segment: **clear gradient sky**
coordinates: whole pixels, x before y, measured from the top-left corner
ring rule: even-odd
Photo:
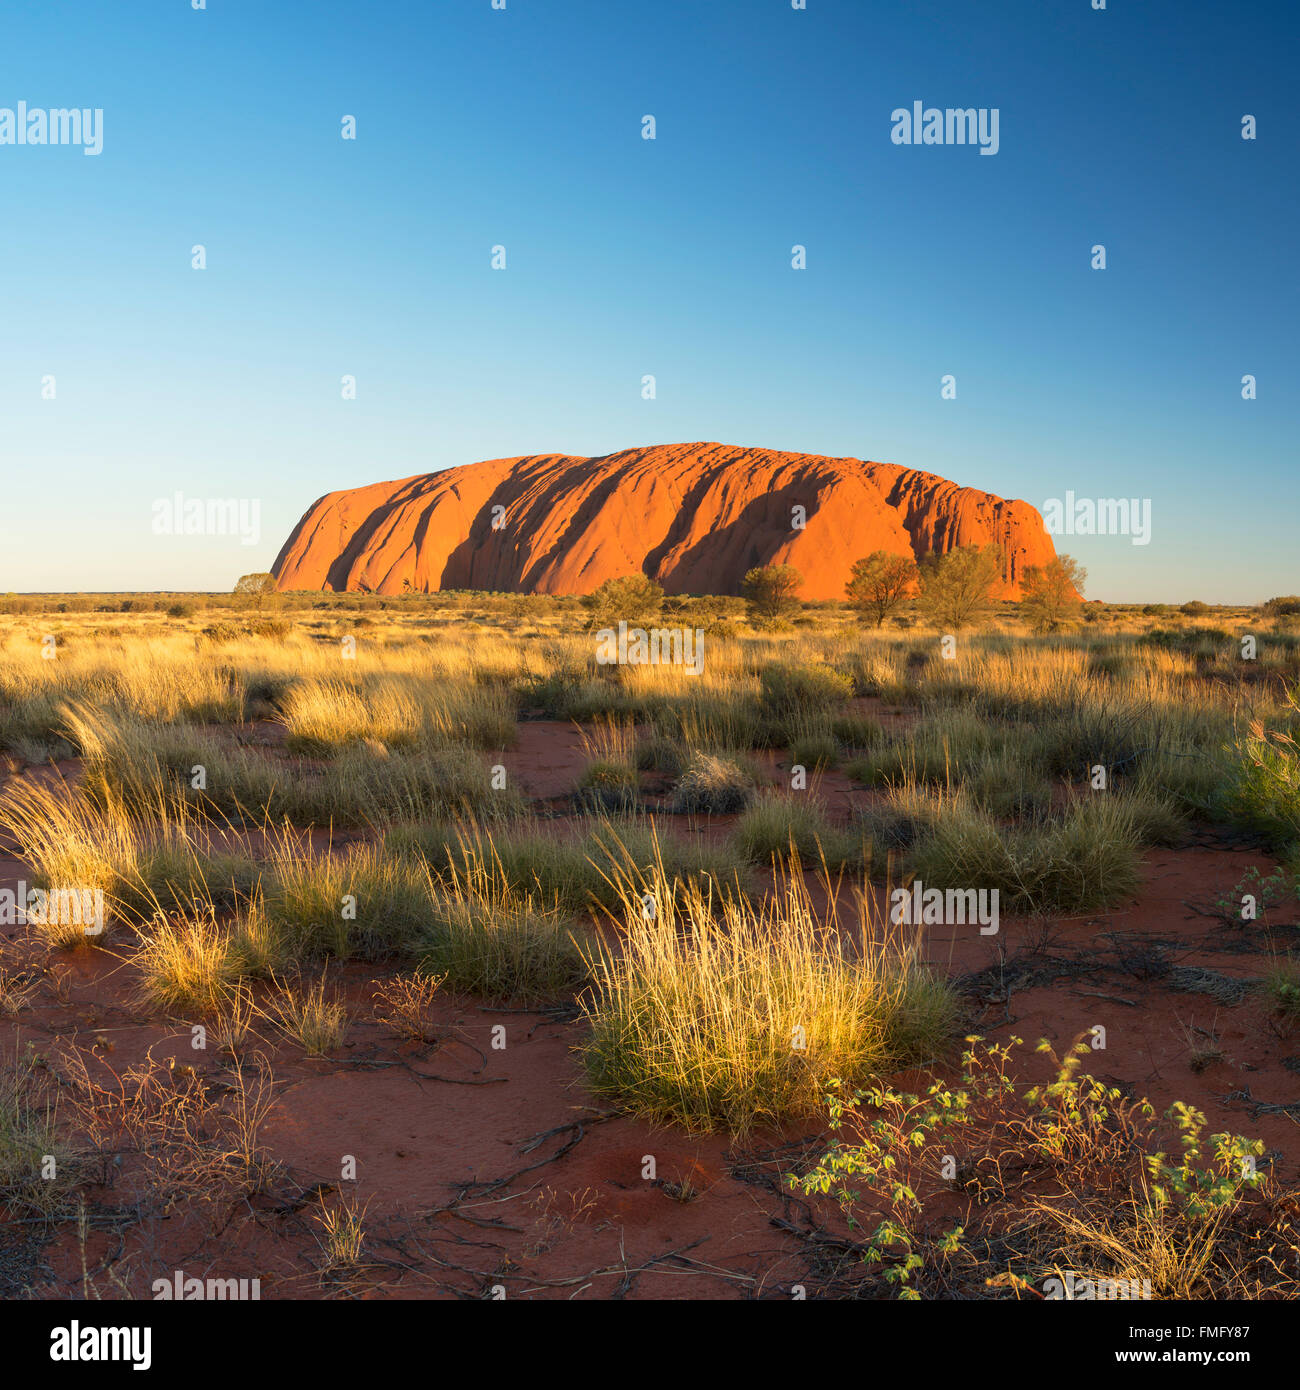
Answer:
[[[1300,589],[1297,422],[1300,12],[1290,3],[1092,0],[806,0],[577,0],[300,0],[62,0],[5,7],[0,107],[102,107],[104,152],[0,145],[0,403],[3,407],[0,591],[227,589],[242,572],[266,569],[299,516],[323,492],[484,459],[537,451],[595,455],[638,444],[706,440],[892,461],[1035,504],[1065,495],[1151,498],[1153,540],[1061,538],[1057,545],[1088,565],[1092,598],[1247,602]],[[1000,151],[892,144],[890,112],[914,103],[1000,110]],[[152,503],[180,490],[188,496],[259,498],[262,538],[155,536]],[[357,400],[341,400],[342,375],[357,376]],[[344,114],[357,117],[356,142],[339,137]],[[957,378],[957,400],[940,399],[942,375]],[[1242,115],[1257,117],[1258,139],[1241,139]],[[807,270],[791,270],[794,244],[807,246]],[[1095,243],[1106,245],[1108,269],[1090,269]],[[642,375],[657,377],[657,400],[642,400]],[[1258,378],[1258,400],[1240,397],[1246,373]],[[491,269],[493,245],[506,246],[508,269]],[[208,269],[191,269],[193,245],[206,247]],[[643,115],[656,116],[657,139],[641,139]]]

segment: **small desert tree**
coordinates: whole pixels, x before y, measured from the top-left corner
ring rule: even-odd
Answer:
[[[864,620],[870,617],[879,628],[903,601],[917,579],[918,571],[914,558],[885,551],[876,551],[868,556],[855,562],[845,591],[849,604]]]
[[[973,625],[990,612],[993,606],[993,590],[1002,580],[1001,555],[996,547],[963,546],[942,554],[933,551],[920,564],[921,608],[935,626],[954,631]]]
[[[1054,631],[1067,623],[1078,619],[1082,609],[1082,594],[1087,571],[1069,555],[1058,555],[1045,566],[1027,568],[1022,584],[1020,607],[1021,613],[1038,632]]]
[[[631,626],[647,627],[657,619],[662,609],[664,593],[660,585],[641,573],[607,580],[591,593],[583,596],[580,601],[587,611],[589,629],[613,627],[621,620]]]
[[[798,605],[797,594],[803,583],[802,575],[791,565],[769,565],[750,569],[742,579],[741,591],[747,606],[748,616],[752,619],[768,620],[782,618],[794,611]]]
[[[233,592],[236,596],[244,596],[254,601],[256,607],[260,609],[267,596],[275,592],[275,579],[270,573],[252,573],[240,577],[235,584]]]

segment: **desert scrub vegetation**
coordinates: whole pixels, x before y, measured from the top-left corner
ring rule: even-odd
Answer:
[[[364,1226],[366,1207],[355,1197],[343,1197],[333,1206],[326,1205],[322,1196],[320,1206],[313,1214],[317,1229],[315,1233],[321,1256],[321,1275],[339,1276],[353,1271],[360,1265],[365,1242]]]
[[[1033,731],[1027,727],[1002,727],[968,709],[939,709],[923,715],[906,733],[879,745],[847,764],[846,773],[870,785],[882,785],[902,780],[951,784],[984,765],[987,760],[1010,752],[1019,758],[1025,776],[1046,772]]]
[[[639,781],[636,768],[630,764],[606,760],[597,760],[587,764],[579,778],[576,799],[580,806],[590,811],[618,813],[630,813],[636,811],[639,794]]]
[[[230,933],[219,922],[211,907],[185,914],[158,915],[142,935],[142,947],[135,960],[140,972],[142,995],[146,1003],[186,1017],[199,1017],[214,1011],[227,999],[242,974],[237,956],[232,950]]]
[[[649,736],[639,741],[633,751],[634,764],[639,771],[655,772],[674,777],[680,776],[685,764],[684,752],[678,743],[653,731]]]
[[[359,826],[419,817],[470,816],[484,819],[518,812],[522,801],[513,789],[494,788],[484,756],[469,747],[454,745],[392,753],[383,743],[349,744],[319,766],[234,744],[216,734],[107,716],[103,711],[69,709],[65,726],[83,757],[82,791],[90,803],[103,809],[120,808],[130,816],[146,817],[159,805],[183,796],[195,815],[235,825],[277,824],[287,818],[297,825]]]
[[[293,959],[347,958],[353,954],[369,960],[409,953],[425,925],[436,890],[426,869],[404,858],[385,854],[381,845],[365,843],[313,854],[292,836],[282,835],[274,842],[262,884],[259,907],[266,920]]]
[[[308,1057],[323,1057],[341,1046],[347,1029],[347,1012],[343,1001],[328,990],[326,977],[323,972],[314,984],[298,985],[282,983],[265,1014],[287,1038],[301,1046]]]
[[[841,747],[830,721],[814,717],[802,717],[791,722],[785,733],[785,738],[791,765],[803,767],[807,771],[818,772],[838,765],[841,759]]]
[[[851,830],[844,830],[831,824],[822,803],[808,794],[792,796],[770,793],[761,798],[740,817],[733,832],[732,842],[739,857],[751,863],[769,865],[793,854],[812,867],[821,862],[833,871],[861,864],[864,857],[863,846]]]
[[[871,854],[873,863],[883,855],[888,863],[890,855],[907,850],[932,831],[942,817],[952,814],[969,814],[973,800],[964,787],[950,787],[903,780],[887,786],[876,796],[855,811],[851,831]]]
[[[755,794],[755,777],[753,771],[735,758],[696,750],[690,754],[669,802],[670,811],[677,814],[728,814],[741,811],[753,801]]]
[[[293,945],[281,926],[265,909],[261,894],[257,892],[246,905],[241,906],[229,924],[229,950],[241,980],[256,979],[272,979],[295,962]]]
[[[460,864],[450,865],[448,885],[433,898],[418,946],[420,972],[442,979],[448,987],[492,999],[525,1003],[556,999],[581,986],[587,978],[585,930],[563,913],[538,905],[531,895],[518,893],[504,877],[499,864],[468,847]]]
[[[618,906],[619,888],[611,876],[613,869],[629,867],[646,873],[660,857],[672,876],[686,882],[749,883],[727,850],[669,835],[659,836],[654,818],[593,816],[579,818],[571,830],[531,819],[490,828],[471,824],[409,825],[395,827],[385,834],[385,847],[395,854],[425,861],[439,881],[449,882],[449,875],[470,873],[477,863],[490,863],[516,894],[532,896],[538,904],[563,912],[578,913]]]
[[[229,908],[253,895],[262,868],[251,854],[231,842],[236,827],[203,817],[179,792],[160,792],[149,804],[132,806],[112,792],[94,802],[82,788],[59,778],[38,781],[20,777],[9,781],[0,804],[0,822],[14,834],[33,869],[38,886],[72,885],[102,891],[120,922],[205,902]]]
[[[280,1170],[262,1143],[261,1130],[274,1099],[274,1079],[265,1057],[235,1058],[224,1068],[224,1086],[211,1088],[193,1068],[149,1056],[118,1071],[104,1058],[93,1070],[84,1051],[68,1044],[49,1059],[49,1071],[60,1079],[60,1128],[79,1137],[81,1172],[103,1182],[111,1174],[117,1202],[140,1222],[167,1218],[185,1210],[207,1216],[213,1229],[220,1228],[249,1196],[271,1188]]]
[[[13,970],[0,964],[0,1019],[16,1019],[29,1004],[36,991],[39,978],[34,972],[27,970]]]
[[[35,883],[39,888],[99,891],[109,898],[125,880],[138,878],[140,843],[138,826],[119,804],[101,812],[65,783],[34,782],[15,777],[6,784],[0,808],[0,823],[13,834],[24,856],[33,869]],[[68,934],[57,922],[42,932],[51,945],[75,945],[78,933]],[[98,942],[102,943],[116,923],[110,917]]]
[[[384,981],[377,981],[372,997],[372,1015],[376,1021],[392,1030],[394,1035],[403,1041],[434,1045],[440,1040],[433,1016],[434,1004],[443,983],[443,977],[404,972]]]
[[[1232,816],[1262,834],[1274,847],[1288,849],[1300,842],[1300,686],[1287,690],[1285,711],[1271,723],[1256,717],[1236,745],[1238,757],[1234,776],[1225,791],[1225,803]]]
[[[289,750],[315,756],[329,756],[342,748],[372,740],[391,750],[463,746],[491,750],[513,746],[517,736],[515,703],[508,687],[499,684],[455,685],[407,676],[354,681],[314,679],[292,684],[282,697],[280,718],[287,730]]]
[[[1295,1201],[1259,1168],[1264,1142],[1224,1132],[1209,1134],[1205,1115],[1180,1101],[1160,1120],[1149,1101],[1131,1098],[1082,1070],[1090,1046],[1077,1042],[1061,1059],[1043,1042],[1037,1049],[1051,1064],[1051,1080],[1027,1088],[1012,1075],[1013,1054],[1023,1040],[995,1044],[970,1036],[956,1082],[934,1081],[920,1095],[881,1084],[851,1091],[836,1079],[827,1089],[828,1120],[836,1139],[813,1166],[787,1176],[791,1190],[834,1198],[847,1220],[849,1233],[827,1273],[842,1296],[987,1296],[991,1287],[1010,1297],[1250,1298],[1295,1296],[1297,1281],[1274,1252],[1295,1241]],[[944,1190],[966,1196],[965,1214],[939,1231],[920,1222],[925,1200]],[[1088,1293],[1065,1292],[1066,1279],[1088,1286]],[[974,1155],[952,1167],[951,1154]]]
[[[1128,900],[1136,893],[1142,833],[1134,814],[1119,798],[1100,795],[1073,803],[1058,819],[1030,825],[1002,826],[976,808],[954,808],[939,816],[913,846],[904,862],[927,887],[998,890],[1004,910],[1069,914],[1110,907]]]
[[[29,1048],[5,1058],[0,1069],[0,1203],[17,1219],[53,1220],[65,1214],[81,1175],[81,1157],[59,1122],[57,1086],[50,1072]]]
[[[1273,960],[1264,978],[1264,988],[1270,1005],[1274,1011],[1289,1023],[1300,1021],[1300,962],[1289,955]]]
[[[651,710],[651,720],[659,735],[688,747],[743,753],[768,745],[770,725],[762,714],[755,697],[749,688],[754,682],[739,678],[729,689],[705,689],[695,693],[688,692],[670,703],[658,704]]]
[[[589,952],[593,987],[580,998],[589,1032],[580,1049],[590,1086],[644,1119],[704,1130],[725,1127],[737,1132],[815,1113],[832,1077],[862,1077],[934,1057],[946,1047],[957,1009],[947,986],[923,970],[911,943],[895,935],[876,935],[857,945],[839,930],[834,889],[826,916],[816,916],[802,875],[786,873],[777,896],[755,904],[734,894],[682,893],[658,864],[652,874],[621,879],[621,945]]]
[[[219,922],[213,910],[176,919],[161,917],[143,926],[140,962],[150,999],[172,1009],[208,1013],[221,1005],[237,981],[260,976],[275,983],[289,970],[351,958],[406,961],[445,980],[450,988],[495,998],[536,1000],[564,996],[585,978],[580,949],[582,931],[567,914],[510,884],[488,838],[462,839],[436,872],[424,856],[386,852],[382,845],[367,843],[312,855],[287,836],[271,848],[257,891],[228,922]]]
[[[759,671],[759,704],[764,714],[777,723],[795,716],[812,712],[833,710],[844,704],[853,694],[853,684],[849,676],[829,666],[810,664],[789,665],[777,663],[763,666]]]
[[[1031,756],[1027,758],[1010,745],[1004,746],[978,759],[968,776],[960,783],[975,805],[993,818],[1023,821],[1043,818],[1050,812],[1054,797],[1053,784],[1042,768]]]

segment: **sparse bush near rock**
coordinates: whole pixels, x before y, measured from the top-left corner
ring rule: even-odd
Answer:
[[[788,620],[798,609],[798,594],[803,582],[800,572],[791,565],[768,565],[753,568],[746,572],[740,589],[746,601],[748,616],[753,620],[769,623],[780,620]]]
[[[930,553],[920,564],[920,608],[930,621],[942,631],[956,632],[977,624],[991,612],[994,602],[994,591],[1002,579],[1000,554],[995,547],[962,546],[943,553]]]
[[[593,629],[616,628],[620,621],[631,627],[652,627],[659,617],[664,602],[664,591],[659,584],[643,575],[631,575],[607,580],[591,593],[583,596],[581,602],[588,615],[588,626]]]

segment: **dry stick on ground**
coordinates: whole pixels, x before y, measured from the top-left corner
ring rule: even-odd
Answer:
[[[553,1280],[534,1280],[531,1288],[519,1290],[523,1294],[554,1288],[563,1288],[589,1284],[598,1278],[623,1273],[625,1278],[638,1275],[652,1269],[655,1265],[671,1259],[684,1257],[686,1253],[707,1242],[712,1237],[702,1236],[686,1245],[651,1257],[641,1265],[629,1270],[625,1264],[600,1267],[586,1274]],[[524,1273],[503,1272],[487,1276],[495,1280],[529,1278]]]
[[[843,1264],[854,1252],[857,1244],[848,1237],[837,1236],[816,1220],[811,1203],[784,1184],[786,1175],[807,1164],[825,1149],[824,1135],[808,1135],[768,1150],[725,1155],[730,1164],[728,1172],[734,1180],[762,1189],[778,1199],[784,1215],[767,1214],[772,1227],[796,1238],[803,1248],[813,1250],[813,1263],[807,1274],[800,1276],[807,1282],[817,1278],[829,1285],[831,1278],[818,1275],[816,1251],[843,1250],[839,1264]],[[803,1225],[790,1220],[796,1216]]]
[[[1280,1104],[1256,1100],[1252,1095],[1250,1087],[1246,1085],[1239,1089],[1227,1093],[1218,1099],[1226,1106],[1236,1103],[1251,1105],[1251,1120],[1257,1119],[1264,1114],[1286,1114],[1293,1117],[1300,1116],[1300,1101]]]
[[[537,1028],[550,1024],[562,1025],[576,1021],[582,1016],[581,1007],[575,1003],[560,1003],[530,1008],[480,1006],[480,1012],[488,1013],[543,1015],[529,1031],[525,1038],[531,1038]]]
[[[450,1203],[422,1213],[428,1221],[441,1214],[451,1213],[471,1197],[482,1198],[511,1184],[524,1175],[557,1161],[573,1149],[585,1136],[586,1128],[621,1116],[621,1110],[596,1111],[591,1115],[531,1136],[520,1144],[520,1152],[530,1153],[549,1137],[572,1132],[572,1137],[546,1158],[517,1170],[513,1173],[493,1180],[477,1180],[459,1185],[459,1195]]]

